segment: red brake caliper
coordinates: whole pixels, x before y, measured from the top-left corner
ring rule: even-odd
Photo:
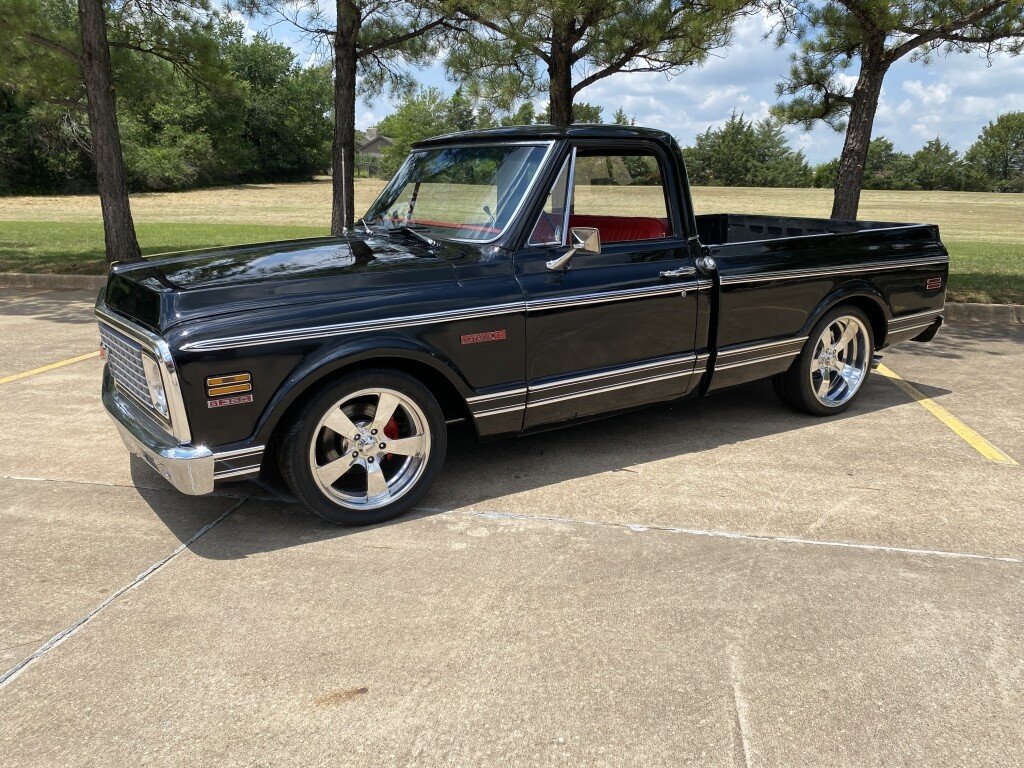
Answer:
[[[399,430],[397,422],[394,416],[392,417],[385,426],[383,431],[385,436],[389,439],[397,439],[399,435]],[[384,457],[389,460],[393,455],[389,453]]]

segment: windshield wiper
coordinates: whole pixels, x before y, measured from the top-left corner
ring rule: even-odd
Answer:
[[[439,241],[432,238],[422,232],[423,227],[415,227],[408,224],[401,224],[388,230],[388,232],[401,232],[411,234],[422,242],[430,247],[436,247],[440,245]]]
[[[357,223],[362,225],[366,233],[372,235],[373,233],[365,219],[363,216]]]

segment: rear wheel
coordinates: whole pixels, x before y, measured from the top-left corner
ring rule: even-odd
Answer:
[[[435,479],[445,458],[447,434],[442,410],[430,391],[419,381],[398,371],[374,370],[344,375],[311,398],[300,410],[281,443],[279,459],[284,478],[294,494],[317,515],[332,522],[347,525],[371,524],[394,518],[411,508],[423,495]]]
[[[859,394],[870,372],[874,353],[874,343],[871,325],[865,314],[855,307],[841,306],[827,312],[812,330],[803,350],[790,369],[773,380],[775,391],[790,406],[814,415],[825,416],[842,412],[850,406]]]

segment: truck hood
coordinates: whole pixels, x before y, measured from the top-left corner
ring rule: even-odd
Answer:
[[[158,333],[192,319],[284,305],[306,304],[335,300],[346,293],[365,296],[367,292],[401,292],[420,284],[455,280],[453,262],[480,256],[479,250],[468,245],[443,243],[431,248],[404,233],[296,240],[153,256],[140,263],[113,266],[102,300],[106,307]]]

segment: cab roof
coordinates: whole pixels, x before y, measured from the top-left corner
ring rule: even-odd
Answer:
[[[549,125],[512,126],[452,133],[429,138],[412,144],[414,149],[461,143],[559,140],[572,138],[613,139],[650,139],[669,144],[674,143],[672,136],[664,131],[636,126],[597,124],[575,124],[564,129]]]

